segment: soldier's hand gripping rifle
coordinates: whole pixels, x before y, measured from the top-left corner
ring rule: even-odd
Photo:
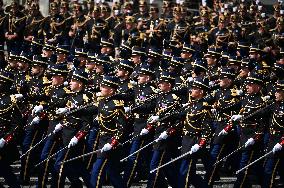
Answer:
[[[244,117],[242,115],[239,119],[240,123],[241,122],[253,116],[258,113],[263,112],[261,111],[268,109],[266,108],[270,108],[273,104],[274,106],[274,101],[270,101],[268,105],[264,106],[264,107],[259,109],[252,113]],[[245,144],[239,147],[235,150],[215,163],[214,166],[225,160],[241,150],[242,149],[248,146],[246,145],[248,144]],[[256,134],[254,139],[257,140],[259,139],[259,135],[257,134]],[[231,129],[229,130],[224,130],[226,131],[230,131]],[[223,131],[222,129],[221,133]],[[220,136],[220,133],[219,134]]]

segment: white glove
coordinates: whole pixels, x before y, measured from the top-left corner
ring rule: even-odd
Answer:
[[[37,124],[39,123],[41,119],[39,119],[41,118],[37,116],[35,117],[34,117],[31,123],[32,125]]]
[[[0,140],[0,148],[3,148],[6,143],[6,142],[2,137]]]
[[[236,90],[236,94],[239,96],[243,95],[244,91],[243,93],[243,90]]]
[[[21,94],[14,94],[15,98],[18,99],[22,99],[23,97],[23,95]]]
[[[130,107],[124,107],[125,113],[127,113],[132,109]]]
[[[159,116],[152,116],[148,119],[148,123],[154,123],[159,120]]]
[[[209,84],[209,86],[214,86],[215,84],[215,82],[214,81],[210,81]]]
[[[266,101],[270,99],[270,96],[267,95],[267,96],[262,97],[264,101]]]
[[[140,133],[141,136],[145,135],[149,133],[149,130],[144,128],[143,128]]]
[[[96,95],[96,97],[101,97],[102,95],[102,93],[101,92],[97,92]]]
[[[282,145],[278,143],[273,147],[272,152],[273,150],[273,154],[274,153],[278,151],[282,150]],[[1,148],[1,144],[0,146]]]
[[[168,136],[167,131],[165,131],[161,133],[157,140],[157,141],[165,139],[167,139],[169,135]]]
[[[68,80],[67,82],[66,80],[63,84],[64,86],[68,86],[69,84]]]
[[[182,104],[182,107],[186,107],[190,105],[190,103],[189,103]]]
[[[196,144],[192,146],[190,152],[192,154],[198,151],[201,147],[197,144]]]
[[[231,120],[236,121],[240,120],[244,117],[241,115],[233,115],[231,118]]]
[[[193,77],[188,77],[187,80],[187,82],[192,82],[194,80]]]
[[[218,135],[219,136],[223,135],[221,136],[226,135],[229,133],[223,129]]]
[[[245,144],[245,148],[249,146],[254,145],[255,141],[253,138],[249,138],[246,142]]]
[[[42,111],[43,110],[43,106],[41,105],[37,105],[39,106],[35,106],[33,109],[33,112],[36,113],[38,113]]]
[[[55,133],[56,133],[60,131],[61,129],[62,131],[63,125],[60,123],[58,123],[55,127],[54,131],[52,132]]]
[[[75,135],[70,141],[68,145],[68,148],[75,146],[78,142],[79,141],[77,137],[76,139]]]
[[[108,143],[106,143],[101,150],[101,152],[105,152],[111,150],[112,149],[112,145]]]
[[[68,110],[67,108],[60,108],[56,110],[56,114],[63,114],[69,111]]]
[[[130,80],[130,84],[134,86],[138,85],[138,83],[136,81]]]
[[[214,108],[211,109],[212,114],[216,114],[217,110]]]

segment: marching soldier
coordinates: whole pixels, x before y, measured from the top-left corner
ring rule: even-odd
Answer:
[[[47,66],[47,62],[46,59],[38,55],[34,55],[31,64],[31,79],[29,83],[27,93],[22,93],[22,100],[25,100],[28,104],[30,108],[34,109],[28,113],[28,118],[27,123],[24,128],[24,138],[22,144],[22,152],[26,153],[29,149],[31,147],[39,141],[46,130],[47,126],[47,118],[44,113],[34,113],[37,106],[41,104],[45,104],[47,101],[46,93],[45,93],[47,85],[49,85],[49,81],[47,79],[44,75],[45,70]],[[32,165],[36,163],[39,159],[39,155],[37,150],[40,150],[40,146],[34,150],[28,153],[25,157],[21,158],[21,171],[20,178],[22,184],[28,184],[29,182],[31,170]]]
[[[212,162],[215,162],[219,160],[224,156],[234,150],[238,144],[238,138],[237,129],[231,131],[232,127],[229,122],[230,117],[238,111],[240,107],[240,96],[241,92],[237,89],[234,83],[235,74],[233,69],[228,68],[222,68],[220,75],[220,80],[219,84],[221,88],[215,92],[213,91],[214,104],[212,110],[211,110],[217,121],[216,129],[215,130],[215,134],[212,140],[211,150],[211,154]],[[209,185],[213,185],[214,180],[215,176],[219,171],[220,167],[216,165],[213,169],[209,178]],[[231,159],[230,162],[234,162]]]
[[[51,135],[45,140],[43,148],[41,152],[40,160],[43,161],[62,147],[62,142],[61,133],[60,129],[56,129],[56,125],[60,123],[60,119],[56,113],[57,109],[65,107],[69,95],[71,91],[70,91],[63,85],[69,72],[66,64],[53,64],[49,69],[49,75],[47,75],[51,77],[51,84],[46,91],[46,94],[49,99],[48,104],[39,105],[36,107],[34,113],[38,113],[44,111],[47,115],[49,120],[49,124],[48,128],[47,135]],[[54,170],[51,170],[53,165],[53,160],[48,160],[39,167],[37,187],[46,187],[49,170],[54,178]]]
[[[134,90],[135,100],[135,104],[133,108],[129,107],[125,107],[125,113],[130,112],[134,114],[134,135],[136,138],[132,141],[131,145],[130,154],[136,151],[140,148],[147,144],[152,136],[152,132],[149,126],[149,129],[145,128],[147,125],[147,120],[152,113],[155,107],[155,101],[144,101],[149,99],[156,91],[153,86],[152,81],[155,77],[154,72],[149,66],[145,65],[141,67],[138,78],[138,83],[137,88],[136,86]],[[127,162],[124,173],[124,181],[126,182],[128,187],[130,187],[135,177],[136,171],[140,175],[142,169],[141,168],[142,160],[141,155],[146,156],[142,159],[146,162],[147,166],[149,163],[147,155],[149,151],[144,150],[137,154],[130,157]],[[142,136],[144,137],[139,137],[139,135]]]
[[[263,150],[264,129],[267,124],[267,118],[269,118],[265,115],[265,109],[255,114],[252,113],[262,108],[267,105],[267,98],[261,95],[261,89],[263,84],[263,80],[262,75],[255,72],[252,72],[245,82],[246,86],[246,90],[247,96],[242,101],[240,113],[237,115],[233,115],[231,118],[232,121],[240,121],[240,141],[242,149],[241,153],[241,157],[240,161],[239,168],[241,168],[248,164],[252,161],[260,156]],[[242,172],[237,175],[237,179],[233,187],[251,187],[248,174],[250,174],[253,172],[248,172],[248,168],[245,172]],[[254,170],[256,171],[252,171],[260,174],[261,170],[259,166],[255,166]],[[228,132],[225,128],[223,132]],[[253,115],[250,117],[251,113]]]
[[[278,172],[282,181],[284,176],[283,171],[280,170],[284,163],[283,158],[284,137],[283,120],[283,115],[284,105],[283,103],[284,99],[284,95],[283,91],[284,87],[284,83],[283,80],[279,80],[276,84],[276,90],[275,97],[276,103],[277,103],[272,115],[272,118],[269,129],[270,135],[270,139],[268,145],[268,151],[273,151],[273,155],[270,155],[266,161],[265,160],[264,172],[264,176],[262,186],[264,188],[269,188],[276,187],[275,182],[275,177],[277,170]]]
[[[15,140],[18,132],[22,127],[22,116],[20,111],[17,105],[17,99],[9,92],[9,88],[12,86],[13,80],[13,74],[3,70],[0,70],[0,88],[1,92],[0,103],[0,116],[1,114],[0,123],[0,170],[0,176],[4,178],[8,186],[11,187],[20,188],[20,185],[15,174],[13,172],[11,165],[14,161],[18,160],[19,154]]]
[[[102,187],[103,182],[107,173],[114,187],[126,188],[126,184],[124,183],[120,174],[119,167],[120,150],[119,145],[123,143],[125,134],[124,136],[126,125],[126,117],[124,113],[124,106],[123,101],[116,99],[116,91],[119,85],[119,81],[117,77],[109,76],[105,76],[102,81],[100,87],[102,99],[99,101],[98,108],[98,119],[100,132],[99,145],[100,151],[98,154],[96,162],[94,163],[91,175],[90,187],[94,188],[97,187]]]
[[[89,183],[90,177],[89,173],[81,161],[79,160],[68,163],[61,163],[66,160],[79,155],[83,152],[84,144],[84,138],[88,133],[92,125],[92,117],[95,112],[92,108],[87,106],[77,111],[75,110],[78,108],[91,103],[93,99],[84,92],[84,88],[88,80],[86,72],[81,69],[75,69],[71,75],[70,88],[72,92],[70,97],[67,102],[65,107],[56,109],[56,115],[63,115],[69,112],[71,113],[64,116],[63,120],[54,127],[54,132],[62,131],[62,138],[64,149],[56,157],[54,168],[55,173],[51,181],[51,186],[56,187],[64,187],[66,176],[70,181],[73,186],[78,187],[82,187],[82,183],[79,179],[81,176],[88,187]],[[73,110],[73,113],[70,112]]]
[[[181,164],[179,171],[178,187],[182,188],[187,187],[191,184],[197,187],[208,187],[207,183],[208,181],[207,177],[211,170],[211,160],[209,152],[206,147],[210,140],[212,132],[211,123],[212,118],[211,116],[210,107],[205,100],[206,92],[208,92],[209,86],[208,79],[204,78],[196,77],[193,82],[191,93],[189,101],[188,108],[185,114],[186,118],[184,124],[183,130],[182,145],[181,154],[187,153],[188,151],[190,155],[182,159]],[[196,164],[200,157],[204,165],[206,171],[205,179],[196,173]]]
[[[154,143],[153,149],[153,153],[150,165],[150,170],[157,168],[159,164],[163,164],[169,161],[173,157],[175,156],[180,140],[179,141],[180,133],[180,127],[178,121],[178,114],[176,117],[172,116],[168,119],[158,122],[160,118],[162,118],[179,109],[180,105],[180,98],[171,92],[174,85],[175,79],[174,75],[168,72],[162,72],[159,78],[159,87],[161,91],[161,95],[157,98],[156,109],[154,115],[150,117],[150,126],[155,129],[155,133],[154,137],[157,143]],[[162,172],[158,171],[150,174],[147,183],[147,187],[167,187],[165,179],[166,176],[170,186],[177,187],[177,180],[178,170],[175,165],[173,165],[161,170]]]

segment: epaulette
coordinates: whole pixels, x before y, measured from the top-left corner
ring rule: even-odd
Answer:
[[[44,88],[46,89],[44,90],[45,94],[46,95],[48,95],[46,96],[50,95],[50,90],[51,92],[52,85],[50,85]]]
[[[68,94],[75,93],[73,92],[67,88],[65,87],[63,89],[66,93],[67,94]]]
[[[49,80],[48,79],[45,75],[43,78],[43,84],[50,84],[52,82]]]
[[[231,92],[231,96],[235,97],[238,96],[237,90],[234,88],[230,90]]]
[[[88,103],[90,99],[89,98],[86,94],[83,94],[83,98],[84,102]]]
[[[15,95],[10,95],[11,102],[15,104],[16,102],[17,104],[17,97],[16,99]]]
[[[116,107],[117,106],[124,106],[124,101],[122,100],[113,100],[113,101]]]
[[[203,106],[208,106],[208,102],[203,102],[203,104],[202,102]]]
[[[134,87],[132,83],[131,85],[130,81],[128,84],[128,88],[132,89]]]
[[[27,74],[25,77],[26,81],[30,81],[31,79],[31,77]]]
[[[86,68],[85,67],[84,71],[89,74],[90,72],[90,70]]]

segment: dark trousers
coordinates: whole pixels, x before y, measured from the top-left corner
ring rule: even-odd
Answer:
[[[5,161],[0,160],[0,177],[3,177],[4,178],[7,185],[12,188],[20,188],[20,185],[15,174],[13,172],[12,168],[9,163],[8,163]],[[0,186],[1,188],[1,184]]]
[[[179,170],[178,187],[181,188],[186,188],[190,186],[191,184],[199,188],[207,188],[208,186],[208,179],[207,177],[210,173],[212,169],[212,163],[210,157],[210,155],[206,148],[201,148],[200,150],[193,154],[183,159],[182,158],[181,165]],[[206,173],[205,178],[204,180],[201,176],[201,175],[196,174],[196,163],[200,157],[204,165]]]
[[[41,151],[40,161],[42,161],[46,159],[56,152],[57,151],[62,148],[62,144],[61,146],[60,141],[58,138],[58,137],[60,133],[57,133],[57,135],[53,135],[48,138],[47,139],[44,145],[42,152]],[[55,176],[55,172],[56,173],[53,168],[54,163],[53,159],[50,159],[40,165],[38,175],[38,179],[37,186],[38,188],[42,188],[46,187],[47,180],[49,173],[49,172],[53,175],[51,176]]]
[[[264,168],[264,176],[262,186],[262,188],[274,188],[275,186],[275,182],[274,180],[277,174],[278,171],[280,178],[283,184],[284,182],[284,159],[276,156],[271,155],[267,160],[266,160]],[[283,155],[282,156],[283,158]]]
[[[80,188],[83,187],[82,184],[81,179],[80,181],[79,177],[82,177],[88,188],[90,180],[90,175],[82,161],[82,160],[78,159],[71,162],[60,164],[64,161],[72,158],[82,154],[83,144],[79,142],[77,145],[69,149],[62,150],[56,157],[54,168],[55,173],[53,174],[51,182],[51,187],[64,187],[66,177],[68,178],[71,183],[72,187]]]
[[[151,147],[149,147],[134,155],[128,158],[125,169],[124,170],[124,174],[123,178],[126,183],[128,187],[130,187],[137,172],[138,173],[143,173],[140,171],[143,171],[142,167],[142,163],[144,163],[149,166],[151,154]],[[129,154],[131,154],[147,144],[148,142],[149,144],[148,140],[135,139],[132,143],[131,146]]]
[[[168,187],[165,178],[166,177],[171,187],[175,188],[177,187],[178,171],[176,167],[175,163],[173,163],[169,165],[160,169],[155,172],[149,174],[147,185],[148,188],[152,188],[156,187],[160,188],[164,187]],[[167,150],[154,150],[152,157],[152,159],[150,165],[150,170],[153,170],[171,160],[171,155],[169,151]]]
[[[120,174],[119,165],[120,167],[119,160],[121,158],[108,158],[103,156],[99,158],[97,158],[97,159],[93,166],[92,172],[91,175],[90,187],[93,188],[98,188],[102,187],[103,181],[104,181],[106,177],[106,173],[108,174],[110,181],[114,188],[126,188],[126,185],[123,180]]]
[[[41,145],[32,150],[25,156],[21,159],[21,171],[20,178],[23,183],[28,183],[30,179],[30,175],[31,171],[34,167],[34,165],[38,163],[40,159],[40,155],[42,148],[42,143]],[[41,127],[41,124],[38,124],[31,128],[25,130],[24,132],[24,136],[22,146],[22,153],[25,153],[32,147],[41,140],[45,132],[45,130]]]
[[[261,168],[262,164],[261,166],[262,163],[256,163],[256,164],[241,172],[237,175],[237,179],[234,185],[234,188],[250,188],[252,185],[252,181],[253,181],[252,177],[253,173],[252,172],[256,173],[257,177],[262,177],[262,175],[263,169]],[[255,146],[248,146],[250,147],[242,151],[241,156],[239,168],[241,169],[242,168],[260,157],[262,153],[262,149],[259,147],[256,148]]]
[[[99,131],[97,127],[95,127],[91,129],[87,137],[86,147],[87,149],[86,153],[91,152],[97,149],[99,140],[99,135],[98,131]],[[86,168],[90,171],[92,170],[92,166],[96,159],[96,155],[95,153],[86,158],[86,163],[87,167]]]

